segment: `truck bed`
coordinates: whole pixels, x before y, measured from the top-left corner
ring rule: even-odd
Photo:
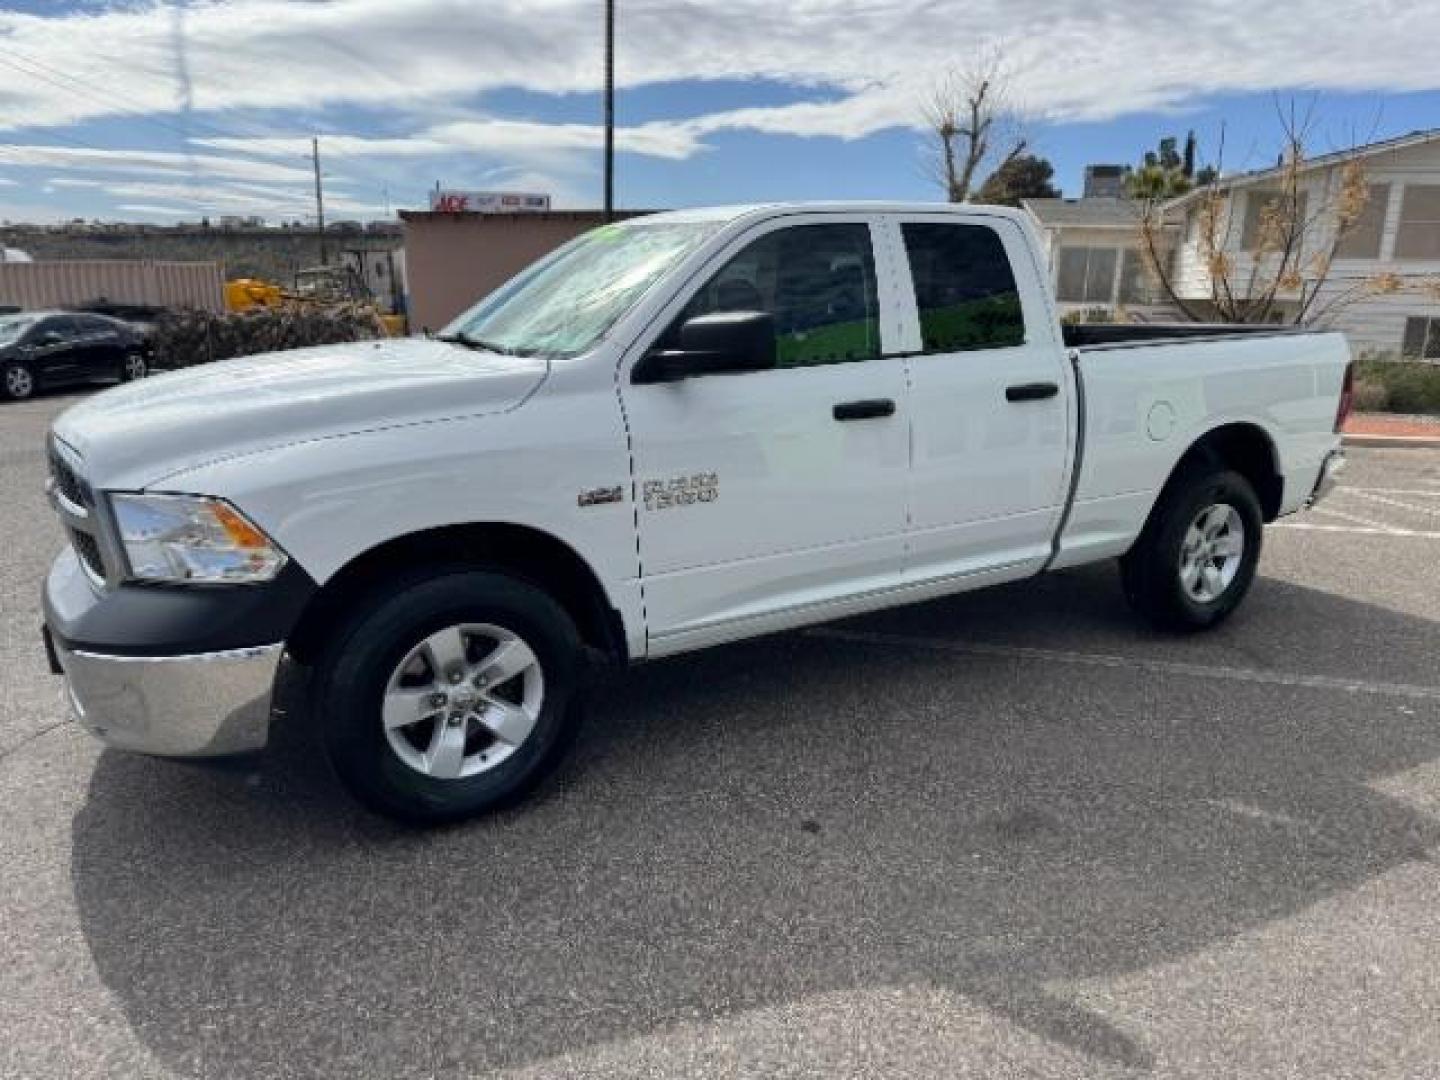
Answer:
[[[1085,347],[1138,345],[1166,340],[1193,338],[1209,339],[1250,335],[1281,335],[1313,332],[1306,328],[1272,324],[1176,323],[1063,323],[1062,336],[1066,347],[1077,348]]]

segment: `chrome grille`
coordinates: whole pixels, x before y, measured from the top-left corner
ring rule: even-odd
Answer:
[[[74,505],[89,508],[93,501],[89,488],[65,459],[52,440],[48,448],[48,455],[51,477],[59,494]]]
[[[80,472],[78,455],[67,447],[63,448],[52,435],[47,447],[50,474],[49,491],[52,502],[64,525],[67,536],[83,567],[97,585],[104,586],[109,579],[94,494]]]
[[[84,566],[96,577],[101,579],[105,578],[105,569],[99,546],[94,536],[72,528],[67,530],[71,542]]]

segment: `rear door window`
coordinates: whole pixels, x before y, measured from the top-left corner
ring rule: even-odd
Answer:
[[[76,316],[81,333],[97,339],[112,339],[116,333],[116,325],[105,318],[91,315]]]
[[[1017,284],[1000,236],[990,226],[966,223],[907,222],[901,228],[915,292],[924,352],[946,352],[1017,346],[1025,341],[1023,312]]]

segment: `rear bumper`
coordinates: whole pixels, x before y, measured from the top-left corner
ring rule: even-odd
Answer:
[[[284,645],[280,644],[192,655],[149,657],[111,655],[70,648],[52,638],[53,653],[65,679],[65,695],[76,720],[94,735],[116,748],[156,755],[184,757],[216,756],[263,748],[268,736],[272,689]]]
[[[1345,466],[1346,461],[1343,449],[1336,447],[1324,458],[1313,489],[1306,502],[1307,507],[1314,506],[1334,489]]]

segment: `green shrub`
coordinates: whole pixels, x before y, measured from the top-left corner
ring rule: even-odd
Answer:
[[[1363,358],[1358,362],[1356,371],[1357,389],[1361,386],[1377,386],[1384,391],[1384,404],[1378,407],[1392,412],[1440,415],[1440,364],[1411,361],[1389,361],[1367,358]],[[1357,393],[1357,407],[1367,407],[1360,404]]]
[[[1363,412],[1382,412],[1388,410],[1389,396],[1388,390],[1383,382],[1367,379],[1357,378],[1354,385],[1354,409]]]

